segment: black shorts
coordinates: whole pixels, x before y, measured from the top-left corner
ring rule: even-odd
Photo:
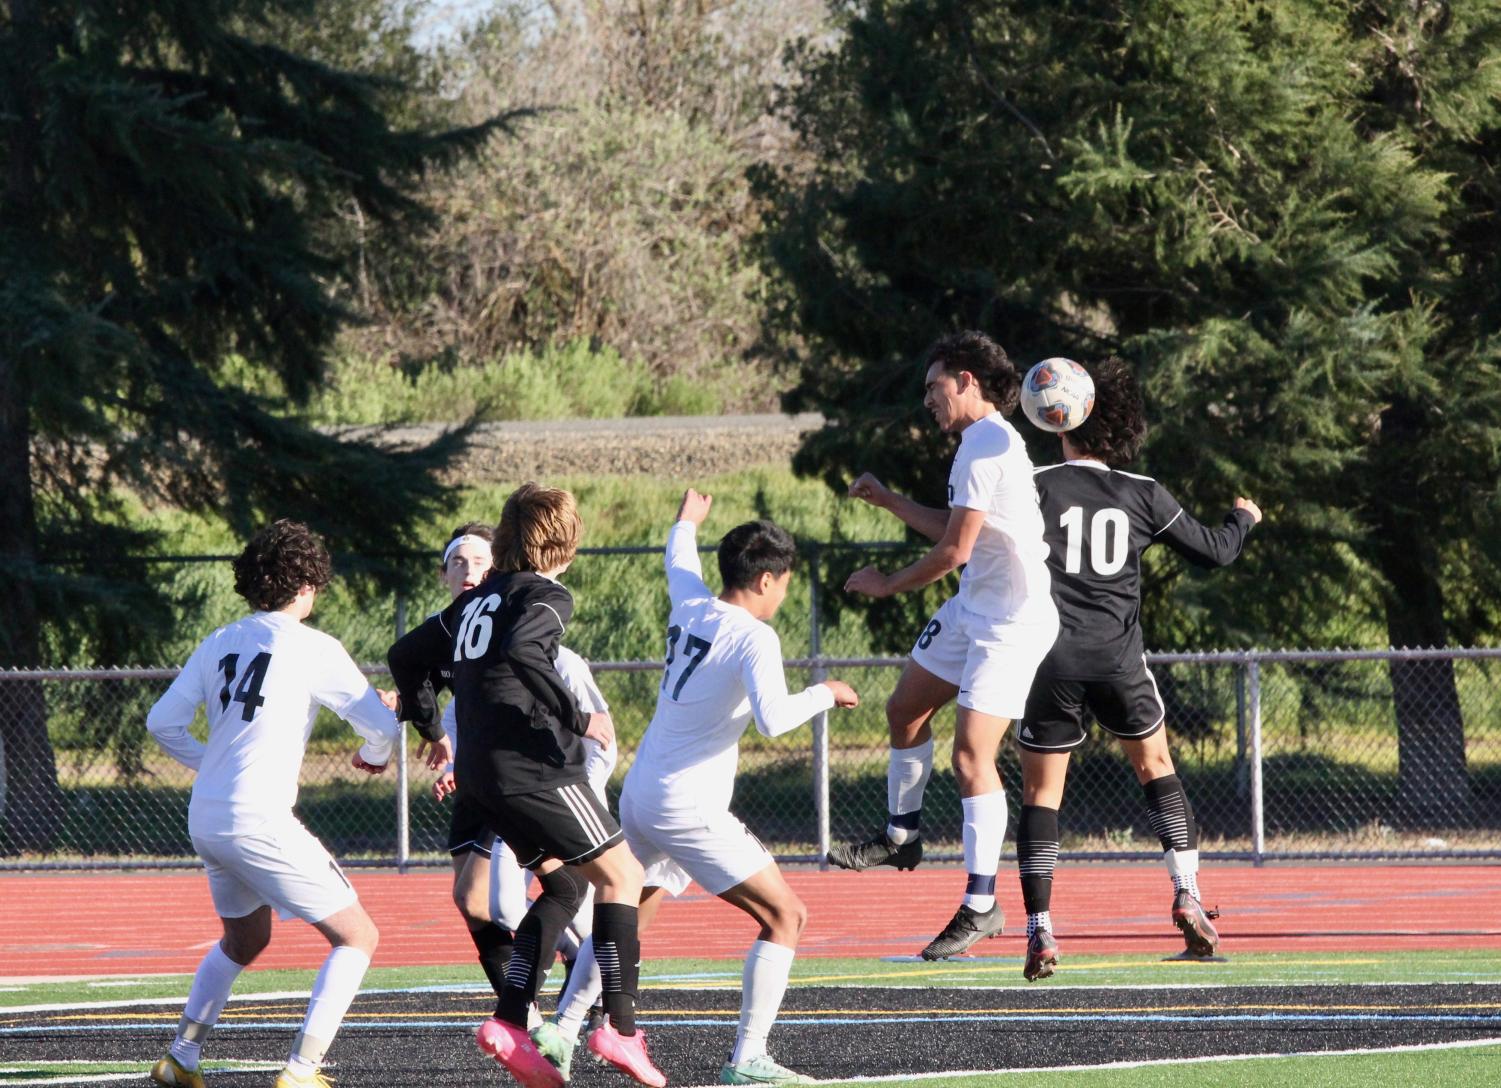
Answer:
[[[1017,743],[1023,749],[1036,752],[1069,751],[1081,745],[1086,737],[1083,722],[1084,713],[1087,708],[1107,731],[1123,739],[1142,740],[1162,728],[1165,712],[1155,681],[1143,660],[1135,670],[1113,678],[1092,680],[1064,679],[1039,671],[1029,692],[1025,714],[1016,729]]]
[[[509,846],[522,868],[530,868],[549,857],[569,864],[591,861],[624,839],[617,822],[586,783],[574,783],[537,792],[486,797],[482,803],[487,825]]]
[[[495,832],[490,828],[485,810],[476,804],[468,801],[460,794],[453,799],[447,849],[452,857],[471,852],[486,858],[491,857],[496,839]]]

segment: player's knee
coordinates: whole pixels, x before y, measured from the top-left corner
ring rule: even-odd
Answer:
[[[538,879],[544,893],[554,899],[569,916],[576,913],[583,901],[588,884],[587,880],[571,866],[565,866],[551,872],[539,875]]]
[[[243,967],[250,965],[268,945],[270,937],[269,933],[262,934],[258,932],[226,932],[221,941],[221,950],[233,962]]]
[[[794,895],[784,907],[783,913],[787,924],[793,933],[800,936],[808,922],[808,913],[806,905],[801,899]]]
[[[471,930],[485,926],[489,921],[489,904],[486,889],[469,886],[460,883],[453,888],[452,898],[455,906]]]

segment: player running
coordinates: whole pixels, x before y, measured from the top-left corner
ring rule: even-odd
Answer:
[[[1170,754],[1164,724],[1165,711],[1154,680],[1145,663],[1140,621],[1142,552],[1159,540],[1195,564],[1220,567],[1234,561],[1262,512],[1252,500],[1238,497],[1220,527],[1211,530],[1197,521],[1155,480],[1118,470],[1138,454],[1147,428],[1140,396],[1129,366],[1113,357],[1092,368],[1096,397],[1094,410],[1080,427],[1060,435],[1064,463],[1037,469],[1035,477],[1045,524],[1053,591],[1062,622],[1059,638],[1039,669],[1017,732],[1023,778],[1023,800],[1018,829],[1018,868],[1028,919],[1028,949],[1023,973],[1028,980],[1051,976],[1059,955],[1049,915],[1052,878],[1059,848],[1058,815],[1071,751],[1084,742],[1083,716],[1086,709],[1120,742],[1142,785],[1151,824],[1159,838],[1174,888],[1172,916],[1192,955],[1207,956],[1217,950],[1218,934],[1200,902],[1196,821]]]
[[[270,943],[272,910],[310,922],[333,946],[312,987],[308,1009],[276,1088],[328,1088],[319,1067],[361,983],[377,943],[378,931],[332,856],[293,814],[304,750],[320,705],[347,720],[365,740],[353,758],[353,766],[375,775],[385,770],[401,727],[337,640],[304,624],[319,592],[331,581],[331,563],[322,541],[303,524],[283,519],[256,534],[234,562],[235,588],[256,611],[206,637],[147,715],[147,728],[170,755],[196,772],[188,813],[189,835],[205,867],[224,935],[199,963],[171,1050],[150,1071],[153,1082],[179,1088],[204,1088],[198,1062],[204,1040],[219,1017],[236,978]],[[435,724],[423,733],[434,766],[448,758],[447,741]],[[208,716],[208,743],[199,742],[187,731],[201,705]]]
[[[879,598],[928,585],[964,565],[958,592],[938,610],[919,636],[886,707],[891,744],[888,778],[888,824],[868,841],[835,847],[828,856],[831,863],[857,871],[884,864],[911,870],[921,859],[920,819],[924,789],[932,771],[932,719],[940,708],[957,699],[953,768],[963,805],[963,846],[967,883],[962,903],[944,930],[920,952],[929,961],[962,953],[982,938],[999,936],[1005,919],[993,893],[1007,821],[1006,801],[996,763],[1000,743],[1012,720],[1021,716],[1034,673],[1056,637],[1058,617],[1049,593],[1046,551],[1030,461],[1020,436],[1005,418],[1018,406],[1020,378],[1003,349],[979,332],[964,332],[941,338],[927,352],[924,402],[942,431],[961,435],[948,480],[949,509],[928,508],[890,490],[868,472],[851,483],[850,495],[889,511],[936,543],[921,559],[889,575],[869,566],[852,574],[845,589]]]
[[[640,915],[643,928],[653,919],[665,894],[680,895],[692,881],[751,916],[761,928],[744,965],[740,1024],[735,1045],[720,1073],[726,1084],[804,1084],[811,1080],[774,1062],[765,1045],[786,989],[798,939],[806,920],[806,907],[786,883],[773,857],[729,810],[737,770],[739,740],[752,718],[763,735],[777,737],[834,706],[856,707],[858,695],[841,680],[825,680],[793,695],[787,689],[779,639],[768,623],[785,599],[797,550],[790,534],[768,521],[752,521],[728,531],[717,549],[723,591],[716,597],[703,581],[695,533],[708,515],[713,499],[688,489],[666,544],[666,571],[670,601],[666,665],[654,715],[622,788],[621,820],[630,849],[647,868]],[[597,940],[586,943],[555,1018],[533,1033],[538,1046],[567,1069],[583,1016],[598,988]]]
[[[665,1078],[652,1063],[633,1016],[639,959],[637,915],[643,871],[624,845],[619,827],[587,784],[581,740],[586,733],[613,744],[607,717],[583,713],[553,665],[573,605],[572,596],[557,581],[576,555],[582,528],[571,493],[526,483],[507,499],[495,532],[493,569],[480,584],[394,644],[387,658],[401,697],[401,714],[427,724],[440,721],[429,673],[451,662],[459,739],[455,770],[457,801],[481,810],[489,829],[511,846],[521,864],[537,874],[541,891],[519,924],[494,1016],[480,1026],[476,1041],[526,1088],[553,1088],[564,1083],[558,1068],[539,1053],[527,1034],[528,1015],[561,931],[578,910],[587,882],[595,884],[594,937],[604,963],[603,1002],[608,1019],[588,1037],[590,1050],[645,1085],[665,1085]]]

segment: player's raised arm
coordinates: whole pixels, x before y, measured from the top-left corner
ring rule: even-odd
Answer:
[[[685,600],[704,598],[713,595],[704,581],[696,536],[697,529],[706,519],[712,506],[712,496],[701,494],[689,487],[685,492],[674,523],[669,533],[665,554],[665,565],[669,596],[672,604],[676,605]]]
[[[848,492],[850,497],[862,500],[878,508],[887,510],[909,527],[936,542],[944,536],[949,520],[949,511],[942,508],[927,507],[886,487],[878,478],[867,471],[850,483]]]
[[[1235,507],[1226,514],[1221,525],[1212,529],[1199,522],[1178,505],[1176,512],[1162,517],[1166,523],[1155,535],[1155,539],[1162,541],[1185,558],[1199,566],[1212,567],[1225,566],[1237,559],[1251,528],[1261,520],[1261,510],[1249,499],[1237,498]],[[1154,508],[1178,504],[1159,486],[1159,497],[1154,503]]]

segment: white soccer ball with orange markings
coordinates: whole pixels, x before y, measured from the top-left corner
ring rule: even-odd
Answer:
[[[1092,378],[1082,365],[1066,358],[1056,357],[1044,360],[1034,365],[1023,378],[1021,390],[1021,406],[1026,418],[1041,429],[1056,433],[1073,430],[1086,420],[1093,408],[1095,392]]]

